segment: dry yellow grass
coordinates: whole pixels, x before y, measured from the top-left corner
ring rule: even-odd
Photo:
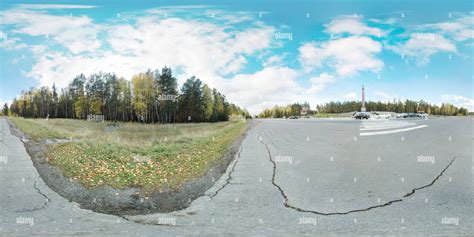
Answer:
[[[149,146],[155,143],[172,143],[179,140],[204,138],[208,137],[217,132],[232,124],[231,122],[175,124],[152,124],[130,123],[116,123],[117,126],[112,126],[107,122],[91,122],[83,120],[61,119],[27,119],[14,117],[10,118],[14,124],[33,138],[38,140],[59,138],[74,139],[103,143],[115,143],[120,145],[132,147],[145,146]]]

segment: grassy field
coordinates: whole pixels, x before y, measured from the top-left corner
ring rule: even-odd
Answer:
[[[117,123],[117,126],[108,126],[107,122],[101,123],[67,119],[35,119],[9,118],[17,127],[36,141],[41,141],[47,139],[72,139],[71,142],[49,145],[46,153],[50,163],[61,168],[65,176],[79,181],[87,187],[91,188],[103,185],[108,185],[115,188],[136,187],[141,187],[145,192],[158,191],[168,187],[173,189],[178,187],[189,179],[205,174],[214,163],[224,155],[231,143],[245,131],[246,123],[242,122],[231,122],[163,125],[130,123]]]

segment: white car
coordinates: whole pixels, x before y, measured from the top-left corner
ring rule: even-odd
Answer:
[[[365,119],[369,119],[371,116],[371,114],[367,112],[357,112],[352,116],[356,119],[361,119],[359,120]]]
[[[404,113],[399,113],[401,114],[397,114],[396,117],[397,118],[403,118],[407,115]]]
[[[391,115],[386,113],[372,112],[373,117],[377,119],[387,119],[391,118]]]

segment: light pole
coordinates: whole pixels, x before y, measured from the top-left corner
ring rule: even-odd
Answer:
[[[365,92],[363,84],[362,87],[362,103],[361,112],[366,112],[365,103]]]

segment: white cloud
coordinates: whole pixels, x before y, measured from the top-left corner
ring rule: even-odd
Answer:
[[[442,101],[445,102],[451,103],[457,106],[466,108],[467,109],[471,112],[473,112],[474,110],[474,99],[467,97],[459,95],[449,94],[443,94],[441,97]]]
[[[388,18],[386,19],[370,19],[370,21],[374,22],[379,24],[392,25],[398,22],[400,20],[397,18]]]
[[[61,51],[55,51],[50,47],[34,45],[30,47],[37,59],[31,70],[27,75],[39,80],[41,85],[56,85],[62,87],[66,86],[74,76],[83,73],[87,75],[100,71],[112,72],[129,79],[135,74],[150,69],[155,69],[169,66],[180,73],[178,77],[179,83],[194,75],[213,87],[223,84],[224,77],[231,77],[240,71],[247,63],[247,57],[272,47],[273,28],[261,24],[242,29],[237,29],[197,19],[189,20],[175,17],[171,18],[165,18],[142,16],[135,19],[134,23],[124,22],[119,22],[118,25],[106,27],[101,25],[95,25],[95,29],[100,29],[110,47],[106,49],[100,49],[93,53],[87,54],[71,54]],[[26,26],[22,26],[22,30],[26,31]],[[69,28],[74,31],[74,24]],[[77,24],[80,28],[83,24]]]
[[[95,8],[98,6],[84,5],[78,5],[58,4],[17,4],[16,6],[17,8],[26,9],[36,10],[51,9],[84,9]]]
[[[389,101],[391,97],[390,94],[387,93],[382,91],[374,91],[374,95],[380,99],[385,101]]]
[[[283,60],[287,57],[287,54],[283,54],[281,55],[273,55],[267,58],[262,64],[264,67],[273,66],[279,66],[283,64]]]
[[[158,15],[168,17],[174,17],[180,14],[184,14],[189,15],[198,12],[198,14],[196,18],[200,17],[205,16],[209,18],[209,20],[219,21],[222,25],[232,25],[238,23],[247,22],[251,21],[255,22],[255,12],[241,11],[233,11],[232,14],[225,10],[216,9],[211,6],[203,5],[190,5],[186,6],[163,6],[156,8],[146,10],[146,12],[154,15]]]
[[[466,45],[472,46],[474,34],[473,24],[474,18],[472,11],[470,15],[462,15],[461,17],[453,18],[448,21],[436,23],[419,25],[410,30],[410,34],[405,42],[393,45],[387,45],[387,48],[392,50],[408,59],[412,59],[420,65],[428,64],[432,55],[439,53],[458,53],[458,49],[456,43],[461,42],[466,42]]]
[[[229,15],[227,11],[221,10],[211,9],[213,10],[206,10],[205,13],[207,16],[211,17],[215,20],[220,21],[227,25],[232,24],[240,23],[248,21],[253,21],[255,20],[254,13],[243,11],[236,11]]]
[[[304,95],[305,91],[297,82],[298,73],[294,70],[286,67],[269,67],[252,74],[240,74],[233,77],[229,80],[222,80],[219,86],[230,101],[236,102],[248,109],[251,114],[257,114],[265,108],[273,107],[275,105],[285,105],[294,102],[301,102],[305,97]]]
[[[9,38],[7,34],[1,31],[0,32],[0,48],[3,48],[7,50],[17,50],[22,49],[27,47],[27,45],[23,43],[20,42],[22,41],[18,38],[14,37],[15,38]]]
[[[101,71],[110,72],[118,71],[125,74],[130,68],[131,65],[127,65],[125,58],[117,55],[108,54],[98,57],[79,55],[74,56],[68,55],[58,52],[46,52],[38,56],[36,63],[32,67],[31,71],[27,73],[27,76],[37,79],[40,83],[40,86],[46,85],[50,86],[54,84],[59,87],[66,87],[75,75],[82,73],[86,75]],[[118,74],[121,76],[124,74]],[[40,47],[38,50],[41,51]]]
[[[17,50],[27,48],[27,45],[22,43],[18,43],[21,41],[17,38],[8,38],[10,39],[5,39],[1,41],[0,42],[0,48],[3,48],[9,50]]]
[[[312,42],[303,44],[299,49],[301,62],[306,71],[311,71],[322,66],[326,63],[329,67],[334,67],[338,75],[343,76],[347,76],[354,75],[362,71],[369,71],[378,72],[383,68],[384,64],[383,61],[373,56],[381,51],[381,44],[368,37],[352,36],[351,37],[332,40],[327,42],[319,43]]]
[[[367,71],[378,72],[384,67],[384,62],[375,56],[380,53],[382,48],[381,44],[367,36],[375,36],[380,37],[384,36],[388,33],[376,27],[368,26],[362,22],[362,17],[358,16],[342,16],[331,21],[326,27],[325,31],[331,35],[331,40],[323,42],[308,42],[303,44],[299,49],[299,60],[306,73],[310,73],[322,68],[329,68],[335,70],[334,74],[322,73],[318,76],[310,78],[311,86],[305,93],[309,95],[322,91],[327,85],[336,81],[335,76],[339,78],[356,75],[361,72]],[[347,100],[356,100],[356,95],[355,91],[341,96]],[[315,100],[314,97],[309,100]]]
[[[11,31],[15,34],[25,34],[31,36],[39,36],[54,40],[57,43],[70,50],[74,55],[82,52],[92,52],[96,50],[101,46],[100,42],[97,38],[98,27],[92,21],[88,16],[64,16],[52,15],[37,11],[23,10],[10,10],[1,12],[0,13],[0,24],[6,25],[6,24],[14,26],[14,30]]]
[[[230,61],[222,68],[221,68],[220,72],[225,75],[232,73],[236,73],[240,71],[247,63],[247,61],[245,57],[241,55],[238,56]]]
[[[5,100],[7,101],[0,100],[0,110],[2,110],[5,103],[8,105],[6,106],[10,106],[12,104],[12,100]]]
[[[266,26],[254,26],[246,29],[238,30],[209,22],[197,20],[187,20],[179,18],[170,18],[162,19],[155,17],[143,17],[138,19],[136,25],[125,24],[114,27],[108,32],[108,41],[113,51],[126,59],[127,63],[141,65],[143,69],[161,67],[166,65],[183,70],[183,77],[197,76],[212,86],[216,78],[237,73],[248,63],[246,57],[254,54],[271,46],[273,28]]]
[[[427,24],[420,27],[423,29],[429,29],[436,30],[440,33],[445,35],[445,36],[453,39],[457,41],[465,41],[474,38],[474,28],[473,30],[474,15],[469,15],[471,16],[466,16],[455,19],[451,21],[444,22],[432,24]]]
[[[344,98],[344,99],[352,101],[357,99],[357,93],[355,92],[350,92],[346,94],[341,97]]]
[[[378,28],[368,26],[362,22],[362,16],[344,16],[333,19],[326,27],[326,32],[333,34],[340,34],[347,33],[353,35],[370,35],[380,37],[385,35],[387,33]]]
[[[399,44],[395,46],[386,46],[395,52],[406,57],[415,59],[420,65],[427,64],[429,61],[431,56],[437,53],[441,52],[445,52],[456,53],[457,49],[455,45],[450,41],[443,36],[439,34],[433,33],[412,33],[409,38],[405,43]]]
[[[322,73],[318,76],[310,78],[311,85],[309,89],[308,88],[308,93],[317,93],[323,90],[327,84],[332,83],[335,81],[334,77],[331,75],[327,73]]]
[[[269,46],[273,36],[274,28],[272,27],[265,27],[263,28],[254,28],[240,32],[239,31],[235,39],[228,40],[224,43],[230,44],[228,45],[230,50],[243,52],[247,54],[250,54],[254,52],[259,49],[265,48],[265,47]]]
[[[30,47],[29,45],[29,49],[35,56],[39,57],[37,56],[42,56],[48,49],[48,47],[44,45],[31,45]]]

